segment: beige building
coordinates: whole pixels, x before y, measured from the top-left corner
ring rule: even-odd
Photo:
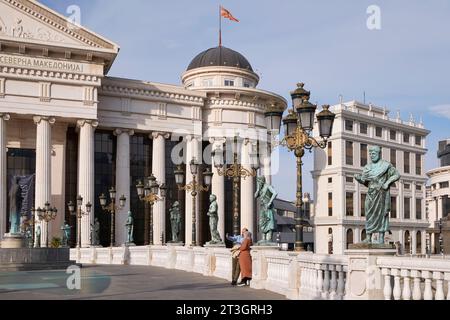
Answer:
[[[42,222],[41,246],[48,232],[50,237],[61,236],[61,226],[65,218],[75,229],[76,219],[68,214],[67,204],[79,195],[83,197],[83,212],[88,201],[94,206],[90,214],[83,215],[81,225],[82,247],[90,246],[90,227],[96,216],[101,224],[100,242],[104,247],[109,245],[111,216],[101,208],[98,199],[101,193],[107,194],[110,187],[116,187],[118,197],[124,195],[127,199],[125,207],[117,211],[115,226],[116,245],[124,245],[126,212],[132,210],[135,220],[135,241],[137,245],[149,243],[149,207],[139,201],[135,186],[137,182],[153,173],[159,182],[169,186],[166,200],[155,204],[153,212],[153,243],[159,244],[167,239],[170,231],[168,220],[168,207],[178,199],[184,211],[182,239],[187,245],[191,243],[192,200],[190,192],[179,192],[175,184],[174,175],[175,164],[188,163],[194,158],[202,164],[202,169],[211,165],[211,151],[230,147],[234,137],[239,136],[239,161],[249,169],[252,155],[256,154],[259,147],[261,174],[270,176],[266,142],[267,133],[264,114],[268,106],[275,105],[281,110],[286,109],[286,101],[281,96],[257,88],[259,78],[244,55],[224,47],[212,48],[196,56],[183,74],[181,84],[168,84],[110,77],[108,73],[119,51],[119,45],[85,28],[70,24],[66,18],[36,1],[20,0],[0,0],[0,151],[0,237],[10,229],[10,207],[9,192],[13,177],[34,177],[34,186],[28,193],[32,199],[21,210],[21,215],[30,216],[31,206],[43,208],[47,201],[59,211],[56,219],[47,226]],[[212,183],[212,192],[216,194],[219,205],[219,231],[221,235],[232,232],[231,182],[215,173]],[[254,179],[241,180],[240,191],[240,223],[255,231]],[[208,222],[206,216],[208,201],[206,193],[197,198],[197,242],[203,245],[208,239]],[[192,181],[192,176],[187,169],[185,182]],[[75,232],[71,233],[74,246]]]
[[[393,243],[400,241],[406,253],[421,253],[425,251],[425,231],[428,226],[425,213],[425,184],[427,180],[424,170],[424,156],[426,152],[426,138],[429,133],[421,123],[415,122],[413,118],[406,122],[401,120],[399,115],[392,117],[387,109],[361,103],[356,101],[334,105],[332,110],[337,114],[332,136],[325,150],[315,150],[315,156],[313,176],[314,182],[315,216],[314,216],[316,252],[342,254],[350,244],[360,242],[366,238],[364,205],[367,188],[361,185],[354,179],[354,175],[362,172],[362,168],[369,162],[368,148],[373,145],[382,146],[382,158],[391,162],[399,171],[401,178],[391,189],[391,200],[392,208],[390,221],[392,234],[386,236],[386,240]]]

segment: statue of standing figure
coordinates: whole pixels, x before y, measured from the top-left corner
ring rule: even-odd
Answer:
[[[64,247],[68,247],[68,241],[70,240],[71,234],[71,226],[67,224],[65,220],[61,228],[62,232],[63,230],[62,245]]]
[[[175,201],[170,209],[169,208],[171,227],[172,241],[170,242],[175,243],[179,243],[179,235],[181,228],[181,216],[179,206],[179,202]]]
[[[211,235],[211,241],[207,243],[210,245],[215,244],[223,244],[219,231],[217,230],[218,224],[218,209],[217,198],[214,194],[210,194],[210,203],[209,210],[207,214],[209,217],[209,223]]]
[[[94,223],[95,224],[91,224],[91,245],[94,246],[99,246],[100,244],[100,235],[99,237],[100,231],[100,224],[98,219],[96,216]]]
[[[275,190],[271,185],[267,183],[265,177],[257,177],[257,190],[254,197],[257,199],[260,198],[260,207],[259,226],[259,230],[263,233],[262,239],[258,243],[259,245],[270,244],[274,244],[272,239],[273,233],[276,229],[276,225],[275,216],[276,212],[274,208],[273,202],[276,198],[278,194]]]
[[[9,194],[10,206],[9,214],[10,229],[9,233],[13,235],[15,234],[19,234],[21,230],[20,229],[20,222],[21,224],[20,218],[21,214],[20,213],[22,201],[21,189],[19,183],[21,177],[13,176],[12,182]]]
[[[39,224],[36,226],[35,237],[35,247],[40,248],[41,246],[41,227]]]
[[[366,186],[368,190],[365,203],[366,225],[366,230],[367,236],[363,243],[374,243],[371,236],[375,233],[379,233],[378,244],[384,244],[385,240],[385,234],[389,229],[389,216],[391,209],[391,202],[390,189],[391,185],[400,179],[400,175],[396,168],[390,163],[381,158],[381,147],[377,146],[373,146],[369,148],[369,155],[372,162],[364,167],[362,174],[355,175],[355,179],[360,183]]]
[[[130,211],[129,210],[128,215],[125,225],[127,232],[127,239],[126,244],[134,244],[133,232],[134,230],[134,220],[132,216],[132,212]]]

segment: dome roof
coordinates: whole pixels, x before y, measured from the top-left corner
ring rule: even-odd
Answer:
[[[191,62],[187,69],[187,71],[198,68],[204,67],[215,66],[234,67],[251,71],[253,70],[250,64],[246,58],[241,54],[231,49],[221,46],[217,46],[219,47],[211,48],[197,55]]]

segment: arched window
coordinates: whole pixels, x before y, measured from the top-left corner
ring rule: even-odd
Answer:
[[[417,231],[416,238],[416,254],[422,254],[422,240],[421,231]]]
[[[349,245],[354,243],[354,238],[353,231],[352,229],[348,229],[347,232],[346,241],[347,239],[347,250],[349,247]]]
[[[361,241],[364,241],[366,239],[367,235],[365,228],[363,231],[362,229],[361,236]]]
[[[333,232],[332,228],[329,228],[328,231],[328,254],[333,254]]]
[[[411,238],[410,233],[409,231],[405,231],[404,238],[404,244],[405,250],[404,254],[410,254],[411,252]]]

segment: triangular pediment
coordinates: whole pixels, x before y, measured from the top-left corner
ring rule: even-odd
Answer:
[[[0,0],[0,39],[21,41],[40,42],[50,45],[77,48],[85,48],[90,50],[111,51],[118,53],[118,46],[112,42],[80,26],[76,26],[70,23],[67,18],[41,4],[35,1],[25,0]]]

